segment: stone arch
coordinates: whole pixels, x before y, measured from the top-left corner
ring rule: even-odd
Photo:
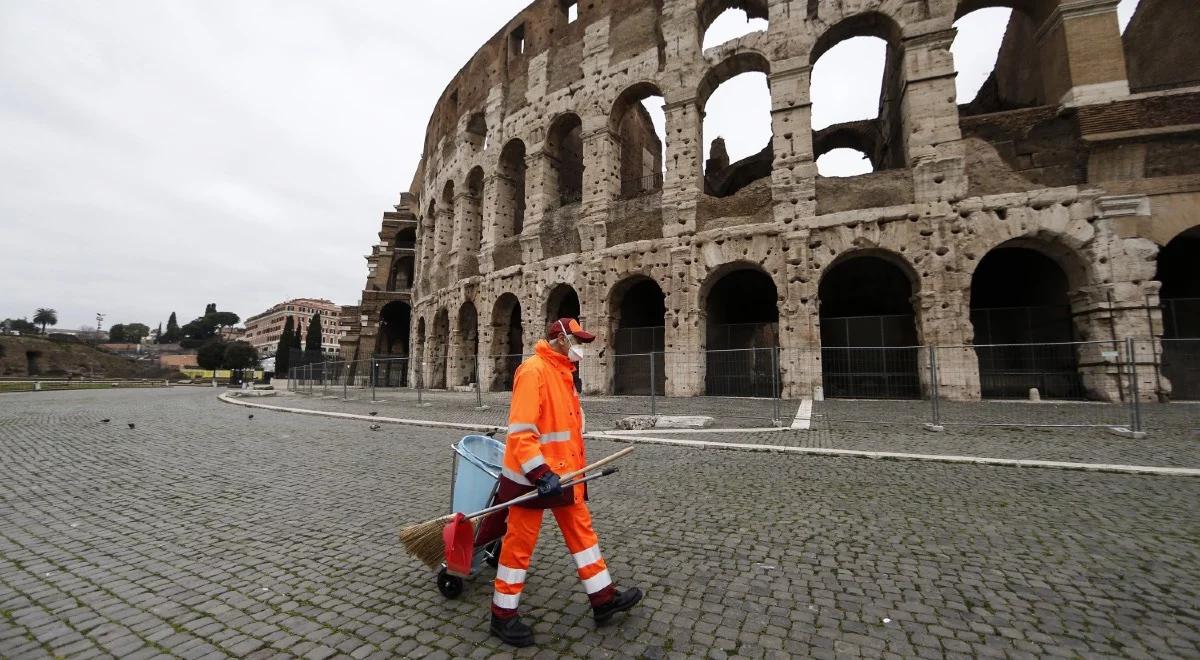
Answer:
[[[739,9],[744,11],[748,18],[770,20],[768,2],[767,0],[700,0],[696,11],[698,28],[697,32],[702,42],[704,35],[721,14],[731,9]]]
[[[501,153],[497,171],[496,194],[497,239],[502,240],[520,235],[523,229],[526,205],[526,147],[521,139],[513,139],[506,143]]]
[[[411,250],[415,249],[416,243],[416,230],[411,227],[407,227],[397,232],[392,242],[393,250]]]
[[[435,314],[432,330],[429,340],[431,381],[428,386],[433,389],[446,389],[449,368],[448,359],[448,352],[450,337],[449,315],[446,307],[440,307]]]
[[[479,347],[478,313],[473,301],[467,300],[460,306],[457,316],[457,354],[455,362],[455,375],[454,384],[460,386],[468,386],[477,383]]]
[[[493,378],[490,391],[506,391],[512,389],[514,373],[523,358],[524,346],[521,302],[512,292],[505,292],[494,303],[492,314],[492,358],[494,362]]]
[[[701,143],[711,145],[709,156],[703,167],[704,192],[713,197],[730,197],[754,182],[771,176],[774,158],[773,139],[769,139],[761,151],[732,162],[721,136],[715,138],[705,133]],[[697,106],[702,117],[708,112],[708,104],[713,95],[721,85],[738,76],[749,73],[760,73],[765,75],[768,94],[770,89],[770,62],[763,54],[748,50],[735,53],[709,69],[699,83],[697,90]],[[762,119],[770,127],[772,122],[768,112]]]
[[[700,311],[704,326],[704,345],[706,349],[705,392],[713,396],[775,396],[781,383],[777,351],[779,345],[780,289],[769,273],[758,264],[745,261],[734,261],[722,265],[711,272],[699,289]]]
[[[410,290],[414,283],[415,269],[415,260],[413,256],[405,254],[394,257],[392,267],[388,277],[386,290],[390,292],[403,291]]]
[[[405,387],[409,385],[410,360],[412,347],[410,346],[412,325],[412,309],[407,303],[400,301],[391,301],[380,310],[380,324],[375,353],[377,357],[383,358],[376,363],[376,385],[382,387]]]
[[[666,297],[657,281],[645,274],[634,274],[626,277],[615,284],[608,295],[608,308],[610,339],[609,345],[612,356],[612,393],[620,395],[649,395],[653,383],[653,393],[660,395],[666,391],[667,381],[665,354]]]
[[[1159,251],[1155,279],[1161,283],[1160,298],[1163,325],[1162,344],[1162,375],[1171,384],[1171,397],[1176,400],[1200,400],[1200,351],[1200,269],[1196,265],[1200,260],[1200,225],[1179,233]]]
[[[914,301],[919,285],[919,277],[905,259],[896,253],[876,248],[854,250],[840,255],[823,270],[818,286],[818,307],[820,323],[822,378],[826,396],[834,398],[917,398],[921,395],[917,322]]]
[[[550,123],[546,138],[545,155],[549,166],[547,170],[547,189],[551,194],[552,207],[564,206],[580,202],[582,198],[584,165],[583,160],[582,121],[579,115],[573,112],[558,114]]]
[[[1046,17],[1049,3],[1040,3],[1035,0],[959,0],[954,17],[955,23],[972,13],[983,9],[1005,8],[1012,9],[993,69],[973,99],[958,98],[960,115],[969,116],[1039,106],[1047,104],[1044,76],[1045,63],[1039,47],[1037,34]],[[960,33],[959,38],[970,37],[965,33]]]
[[[874,129],[872,121],[849,124],[839,124],[815,131],[813,139],[813,152],[814,160],[835,149],[853,149],[863,153],[871,162],[873,168],[877,168],[877,164],[872,157],[879,152],[880,148],[879,142],[881,137]]]
[[[990,245],[983,252],[984,254],[1003,247],[1026,248],[1040,253],[1055,262],[1066,274],[1070,291],[1077,291],[1099,280],[1095,276],[1094,268],[1083,252],[1083,241],[1067,234],[1048,230],[1039,230],[1031,232],[1019,233],[1013,232]],[[970,261],[966,274],[973,277],[983,259]]]
[[[480,111],[470,115],[466,125],[465,138],[467,143],[471,145],[474,150],[478,151],[486,148],[488,140],[488,128],[486,116],[484,112]]]
[[[463,225],[460,229],[458,253],[460,271],[458,277],[470,277],[478,274],[478,259],[482,238],[482,213],[484,186],[484,172],[482,167],[476,166],[470,170],[464,182],[463,190],[467,193],[461,198]]]
[[[902,29],[895,19],[879,11],[869,11],[847,17],[827,29],[818,37],[809,53],[809,64],[814,65],[831,48],[841,42],[851,38],[863,36],[879,38],[888,43],[890,48],[899,48],[902,41]]]
[[[568,317],[578,319],[581,313],[581,309],[579,297],[574,287],[566,283],[558,283],[551,288],[546,298],[544,313],[545,321],[549,323],[561,318]]]
[[[1085,398],[1087,394],[1079,366],[1078,347],[1073,345],[1083,334],[1077,326],[1082,320],[1072,312],[1080,303],[1076,284],[1072,283],[1071,270],[1081,271],[1083,266],[1062,245],[1047,241],[1019,238],[1001,243],[986,253],[971,272],[970,301],[970,318],[979,365],[981,393],[984,398],[1027,398],[1031,388],[1037,388],[1044,398]]]
[[[620,179],[620,197],[627,198],[661,190],[663,185],[663,174],[665,166],[664,149],[667,136],[658,132],[649,113],[643,105],[644,101],[657,97],[666,100],[658,85],[648,81],[641,81],[626,88],[616,99],[609,115],[609,129],[611,134],[617,137],[618,163],[617,173]]]

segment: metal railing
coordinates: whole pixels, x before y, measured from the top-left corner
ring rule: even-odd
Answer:
[[[578,366],[576,381],[587,417],[604,425],[629,415],[697,415],[714,417],[718,425],[811,427],[800,419],[804,413],[812,423],[910,425],[933,427],[1045,427],[1091,429],[1190,429],[1200,427],[1200,340],[1127,339],[1123,340],[1036,344],[876,347],[778,348],[729,348],[688,353],[658,350],[631,351],[617,346],[607,355],[591,354]],[[503,425],[515,369],[529,354],[475,355],[469,351],[431,354],[427,345],[424,357],[382,356],[365,360],[320,362],[295,367],[289,372],[288,391],[311,396],[440,406],[437,415],[454,415],[484,423]],[[490,411],[472,418],[469,411]]]

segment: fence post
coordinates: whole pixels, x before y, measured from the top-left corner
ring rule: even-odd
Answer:
[[[422,392],[423,380],[424,362],[423,360],[417,364],[418,370],[415,376],[416,380],[417,402],[419,406],[422,404]]]
[[[1141,417],[1140,404],[1138,392],[1137,371],[1137,367],[1135,351],[1135,343],[1133,337],[1126,337],[1126,352],[1129,363],[1130,382],[1129,389],[1131,402],[1130,407],[1130,430],[1135,433],[1141,432]]]
[[[473,373],[474,371],[474,386],[476,397],[477,409],[483,409],[479,371],[479,358],[477,353],[474,358]]]
[[[781,391],[779,379],[779,346],[775,346],[770,348],[771,356],[771,362],[772,384],[773,390],[772,394],[773,404],[773,423],[777,426],[781,426],[782,422],[780,412],[780,403]]]
[[[377,402],[376,385],[378,377],[378,363],[374,356],[371,360],[371,384],[372,402]]]
[[[937,347],[930,344],[929,349],[930,377],[931,381],[932,424],[935,428],[941,426],[940,419],[940,376],[937,361]]]
[[[350,362],[343,362],[343,373],[342,377],[343,385],[343,400],[348,402],[348,383],[350,376]]]
[[[656,404],[656,379],[655,356],[654,352],[652,350],[648,355],[650,363],[650,380],[649,384],[651,403],[651,415],[653,416],[657,415]]]

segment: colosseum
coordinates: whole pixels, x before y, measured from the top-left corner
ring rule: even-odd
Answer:
[[[349,309],[345,357],[415,357],[402,379],[432,388],[509,388],[514,366],[544,332],[548,319],[575,315],[600,336],[579,373],[587,394],[656,392],[672,396],[922,397],[934,379],[942,395],[963,399],[1022,396],[1037,386],[1044,396],[1113,400],[1126,385],[1115,347],[1134,337],[1141,397],[1200,398],[1200,245],[1200,57],[1190,41],[1200,30],[1195,0],[1143,0],[1123,35],[1111,0],[535,0],[477,51],[443,91],[428,124],[422,160],[409,190],[383,219],[360,306]],[[815,63],[836,44],[863,35],[887,42],[878,117],[813,129],[810,84]],[[771,139],[761,152],[733,162],[703,129],[706,105],[719,86],[744,72],[764,73],[769,86]],[[958,103],[951,46],[958,18],[996,5],[1013,9],[994,70],[974,101]],[[704,49],[704,34],[730,8],[767,21],[768,28]],[[815,159],[844,146],[867,155],[872,172],[850,177],[819,176]],[[643,101],[661,96],[666,136],[656,133]],[[935,346],[940,369],[926,369],[928,346]]]

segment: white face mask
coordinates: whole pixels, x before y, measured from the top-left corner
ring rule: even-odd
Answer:
[[[584,350],[582,345],[575,344],[570,346],[568,350],[568,357],[572,362],[577,363],[581,362],[584,357]]]

